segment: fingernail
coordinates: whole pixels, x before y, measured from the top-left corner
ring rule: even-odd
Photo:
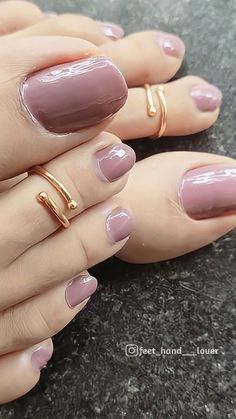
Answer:
[[[179,58],[183,57],[185,53],[185,45],[183,41],[178,37],[172,34],[167,33],[163,32],[158,32],[157,35],[157,39],[159,43],[159,44],[167,55]]]
[[[101,150],[96,153],[96,159],[98,167],[98,172],[103,180],[110,182],[112,182],[116,180],[131,170],[135,163],[136,157],[135,153],[132,148],[125,144],[119,144],[117,145],[110,146]]]
[[[125,34],[123,28],[119,25],[116,24],[112,22],[102,22],[98,21],[98,23],[102,30],[105,36],[106,36],[115,40],[118,39],[122,38],[124,35]]]
[[[221,216],[236,213],[236,165],[211,165],[194,169],[186,173],[183,178],[180,187],[180,199],[187,214],[192,218],[198,220]]]
[[[110,239],[113,243],[119,242],[120,241],[130,236],[131,233],[133,229],[133,221],[131,215],[128,210],[120,208],[118,208],[112,212],[108,217],[106,223],[107,232]]]
[[[84,301],[88,298],[96,291],[97,287],[97,279],[89,275],[82,275],[72,280],[67,287],[65,293],[65,298],[67,303],[70,308],[74,308],[75,307]]]
[[[62,134],[74,132],[80,129],[94,125],[110,117],[114,114],[123,106],[126,101],[128,92],[125,80],[121,73],[109,59],[105,57],[94,57],[60,65],[43,70],[29,76],[23,84],[21,91],[23,102],[34,121],[39,123],[49,131],[56,133]]]
[[[208,84],[210,85],[205,85],[197,87],[194,87],[191,92],[191,95],[198,109],[203,112],[210,112],[214,111],[220,107],[222,100],[222,94],[220,90],[216,87],[212,85]]]
[[[53,353],[53,348],[48,345],[43,346],[42,344],[41,346],[37,347],[36,347],[31,356],[31,361],[33,366],[36,370],[40,370],[46,366],[48,362],[51,358]]]

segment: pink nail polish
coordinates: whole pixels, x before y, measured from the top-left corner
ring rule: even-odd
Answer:
[[[157,40],[159,44],[167,55],[179,58],[183,57],[185,53],[185,45],[183,41],[178,37],[172,34],[167,33],[163,32],[158,32],[157,35]]]
[[[68,63],[62,64],[42,70],[30,75],[24,82],[21,89],[21,95],[24,106],[28,111],[33,121],[36,121],[49,131],[61,134],[73,132],[99,123],[115,114],[126,102],[128,91],[125,80],[121,73],[108,58],[99,56]]]
[[[191,92],[191,95],[198,109],[202,112],[212,112],[219,108],[221,104],[222,100],[222,94],[220,90],[216,87],[212,85],[206,85],[208,84],[197,87],[199,86],[194,87]]]
[[[122,38],[124,35],[125,34],[123,28],[119,25],[116,24],[112,22],[101,22],[99,21],[98,23],[102,30],[105,36],[106,36],[114,40]]]
[[[132,148],[125,144],[116,144],[118,145],[113,145],[106,148],[97,152],[95,157],[97,162],[100,175],[101,179],[107,181],[112,182],[118,179],[131,170],[135,163],[136,157],[135,153]]]
[[[65,293],[65,298],[67,303],[70,308],[74,308],[75,307],[84,301],[88,298],[96,291],[97,287],[97,279],[89,275],[82,275],[72,280],[67,287]]]
[[[232,214],[236,214],[236,165],[210,165],[191,170],[185,174],[181,182],[179,193],[181,203],[187,214],[192,218],[196,220],[205,219]]]
[[[31,356],[31,361],[33,366],[36,370],[40,370],[46,366],[48,362],[51,358],[53,353],[53,348],[52,348],[47,345],[43,346],[44,345],[37,347],[36,347]]]
[[[108,217],[106,223],[107,232],[110,239],[113,243],[119,242],[120,241],[130,236],[131,233],[133,229],[133,221],[132,217],[130,213],[127,209],[118,208],[112,212]]]

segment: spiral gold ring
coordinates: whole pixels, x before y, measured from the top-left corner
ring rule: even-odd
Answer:
[[[44,178],[56,189],[66,202],[68,209],[73,210],[77,208],[77,202],[73,199],[71,195],[61,182],[57,179],[49,172],[41,166],[35,166],[29,170],[28,174],[36,174]],[[37,200],[50,210],[53,215],[54,215],[64,228],[67,228],[71,225],[68,219],[60,208],[50,196],[45,192],[40,192],[37,196]]]
[[[158,138],[162,137],[165,132],[167,123],[167,106],[164,88],[162,85],[155,87],[155,92],[157,97],[159,108],[160,121],[157,134],[153,135],[153,138]],[[147,113],[149,117],[154,117],[158,114],[158,110],[155,104],[155,101],[153,96],[153,92],[151,87],[149,84],[145,84],[144,87],[146,93],[147,101]]]

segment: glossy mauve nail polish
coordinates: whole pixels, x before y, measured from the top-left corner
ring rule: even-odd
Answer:
[[[120,144],[116,145],[112,145],[101,150],[96,153],[96,160],[99,168],[100,176],[103,180],[107,181],[112,182],[116,180],[131,170],[135,163],[136,157],[135,153],[132,148],[125,144]]]
[[[107,232],[110,239],[113,243],[119,242],[120,241],[130,236],[131,233],[133,229],[133,221],[132,217],[130,213],[127,209],[118,208],[112,212],[108,217],[106,223]]]
[[[101,22],[99,21],[98,23],[102,30],[105,36],[115,40],[118,39],[122,38],[124,35],[124,31],[122,27],[112,22]]]
[[[31,356],[31,361],[33,366],[36,370],[40,370],[46,366],[47,362],[51,359],[53,351],[53,348],[49,348],[48,346],[40,346],[36,348],[35,349]]]
[[[166,54],[173,57],[180,58],[184,56],[185,52],[185,45],[183,41],[178,37],[172,34],[167,33],[163,32],[158,32],[156,36],[156,38],[159,44],[163,50]]]
[[[89,275],[82,275],[72,280],[67,287],[65,293],[65,298],[67,303],[70,308],[74,308],[75,307],[84,301],[88,298],[96,291],[97,287],[97,279]]]
[[[192,97],[198,109],[202,112],[212,112],[219,108],[221,104],[222,100],[222,94],[221,92],[216,86],[212,85],[204,85],[197,87],[197,86],[192,89],[191,94]]]
[[[59,65],[39,71],[29,76],[22,85],[21,92],[22,99],[33,120],[36,121],[49,131],[61,134],[74,132],[78,130],[98,123],[112,116],[123,106],[126,101],[128,92],[125,80],[121,73],[109,59],[104,57],[94,57]]]
[[[236,165],[210,165],[191,170],[185,174],[181,182],[179,193],[181,202],[187,214],[192,218],[198,220],[232,214],[236,213]]]

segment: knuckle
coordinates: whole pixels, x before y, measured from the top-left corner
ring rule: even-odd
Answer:
[[[11,333],[14,339],[15,337],[15,325],[13,321],[12,322],[11,310],[7,311],[9,312],[2,312],[0,315],[0,354],[4,353],[9,345],[9,341],[11,341]]]
[[[34,283],[37,283],[39,288],[41,292],[47,291],[50,288],[54,286],[57,280],[58,276],[58,261],[52,262],[52,253],[49,251],[46,256],[44,253],[44,261],[43,265],[38,267],[37,271],[35,271],[34,276]],[[69,269],[70,258],[68,257],[63,264],[63,273],[65,272],[66,273]],[[32,283],[32,287],[33,291],[35,289]],[[45,266],[47,267],[46,272],[45,271]],[[27,257],[26,260],[27,262]]]
[[[41,308],[39,303],[31,300],[31,302],[27,303],[20,307],[20,312],[17,313],[19,319],[18,324],[18,334],[19,338],[29,341],[33,341],[38,340],[45,339],[52,336],[57,333],[59,325],[61,321],[59,316],[48,315],[48,312],[45,313]],[[16,319],[16,312],[13,317]]]
[[[61,320],[62,312],[61,314],[59,309],[56,315],[46,315],[42,309],[41,311],[40,305],[34,302],[33,306],[35,321],[38,325],[38,332],[40,336],[40,338],[45,338],[50,337],[56,334],[60,328],[61,322],[62,324],[62,318]],[[35,328],[35,324],[33,327],[33,334],[34,332]]]
[[[1,313],[0,329],[1,343],[1,347],[0,352],[8,351],[9,347],[13,347],[16,349],[21,346],[22,342],[26,343],[31,343],[33,339],[33,329],[29,323],[30,316],[29,310],[24,307],[19,308],[18,306],[15,306]]]
[[[0,313],[0,354],[8,352],[12,348],[15,350],[20,348],[24,345],[30,345],[53,336],[61,330],[68,322],[72,318],[68,318],[67,310],[64,310],[53,301],[45,307],[45,303],[41,304],[42,302],[41,298],[36,297],[35,299],[18,306],[14,306],[7,310]]]

